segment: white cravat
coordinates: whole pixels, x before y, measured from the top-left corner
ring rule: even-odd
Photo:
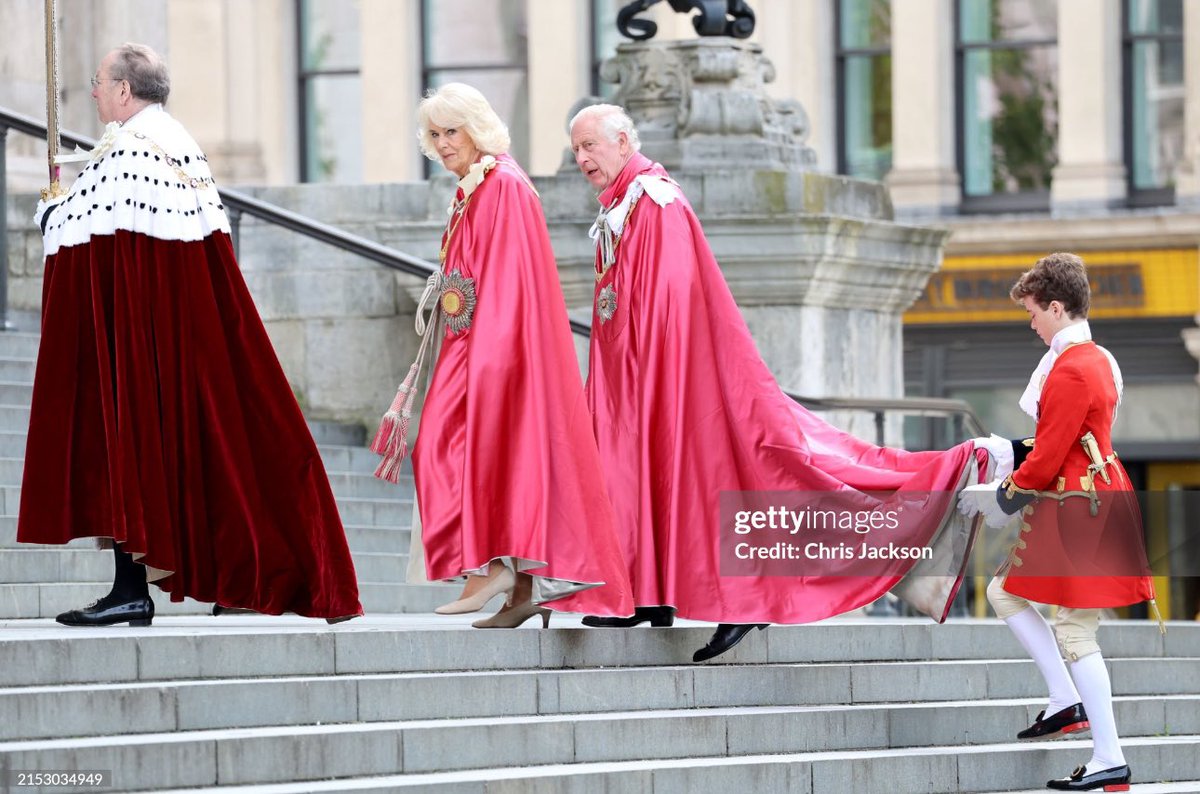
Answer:
[[[1062,329],[1053,337],[1050,346],[1031,375],[1030,381],[1020,399],[1019,404],[1022,410],[1037,421],[1038,416],[1038,406],[1043,385],[1057,358],[1070,345],[1093,340],[1088,322],[1085,320]],[[1117,394],[1118,406],[1122,398],[1123,379],[1118,365],[1114,357],[1105,348],[1097,346],[1106,356],[1111,367]],[[1114,420],[1116,415],[1116,409],[1114,405]]]
[[[629,214],[636,200],[645,192],[661,207],[665,207],[678,196],[677,187],[673,181],[653,175],[640,175],[634,179],[623,198],[610,208],[601,208],[595,222],[589,230],[589,236],[600,249],[602,266],[606,269],[615,262],[615,245],[621,234]]]

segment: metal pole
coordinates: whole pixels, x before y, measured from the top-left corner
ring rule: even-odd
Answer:
[[[5,330],[9,327],[7,320],[7,285],[9,266],[6,166],[8,128],[0,125],[0,330]]]

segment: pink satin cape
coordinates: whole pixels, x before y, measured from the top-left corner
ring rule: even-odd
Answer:
[[[541,564],[521,569],[535,577],[598,585],[549,602],[554,609],[608,615],[631,615],[633,603],[591,426],[562,290],[539,197],[513,159],[504,154],[476,189],[447,247],[444,272],[456,271],[474,280],[477,302],[469,328],[445,335],[424,404],[413,460],[429,580],[445,580],[485,566],[495,558],[512,557]]]
[[[944,452],[915,453],[873,446],[827,424],[784,394],[763,361],[707,243],[695,213],[682,195],[663,207],[644,194],[629,215],[613,265],[596,285],[596,293],[610,285],[616,294],[616,312],[606,321],[594,313],[587,389],[599,448],[637,605],[672,605],[681,617],[732,623],[799,623],[820,620],[870,603],[895,585],[911,565],[901,563],[882,576],[842,575],[853,568],[830,562],[813,575],[722,575],[722,533],[719,498],[722,491],[756,491],[837,493],[851,503],[871,504],[864,491],[923,493],[929,506],[877,540],[917,546],[927,543],[954,514],[954,496],[969,468],[980,464],[969,441]],[[661,166],[636,153],[616,180],[599,196],[602,206],[613,207],[639,174],[667,175]]]

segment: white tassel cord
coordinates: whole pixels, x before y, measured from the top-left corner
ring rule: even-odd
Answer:
[[[426,287],[418,304],[415,322],[415,329],[422,339],[418,353],[387,412],[383,416],[376,434],[370,446],[371,450],[383,458],[375,472],[375,477],[395,484],[399,482],[401,465],[408,452],[407,436],[417,392],[420,374],[430,350],[440,312],[441,272],[436,272],[428,278]],[[424,314],[429,311],[428,321]]]

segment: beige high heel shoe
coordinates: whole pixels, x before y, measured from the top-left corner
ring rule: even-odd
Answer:
[[[444,615],[451,614],[463,614],[479,611],[490,599],[499,594],[511,591],[517,579],[510,568],[504,566],[500,571],[491,577],[487,583],[483,585],[481,589],[471,596],[435,608],[435,613]]]
[[[520,604],[502,607],[499,611],[490,617],[474,621],[471,625],[476,628],[517,628],[530,618],[538,615],[542,617],[543,628],[548,628],[551,610],[534,605],[531,600]]]

